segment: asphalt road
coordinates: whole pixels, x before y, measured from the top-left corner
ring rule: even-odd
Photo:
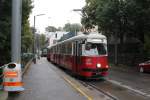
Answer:
[[[136,71],[126,71],[118,70],[115,68],[111,68],[109,71],[108,80],[112,80],[120,84],[121,85],[128,86],[129,88],[137,90],[138,92],[142,92],[140,93],[146,95],[150,97],[150,73],[141,73],[135,70]]]

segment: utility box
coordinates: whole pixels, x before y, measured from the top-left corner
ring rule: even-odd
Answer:
[[[3,76],[4,74],[3,81],[4,91],[12,92],[23,91],[24,90],[22,81],[22,77],[21,64],[13,63],[8,63],[10,64],[6,64],[3,70]]]

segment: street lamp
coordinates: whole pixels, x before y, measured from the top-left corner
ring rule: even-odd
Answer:
[[[84,10],[80,9],[74,9],[71,11],[78,12],[82,12]],[[82,17],[82,13],[77,13],[80,14]]]
[[[74,9],[71,11],[78,12],[82,12],[84,10],[80,9]],[[75,33],[75,37],[77,34],[77,24],[76,26],[75,29],[76,27]],[[79,16],[82,16],[82,13],[77,13],[81,15]]]
[[[73,11],[82,11],[82,9],[73,9]]]
[[[33,51],[34,55],[33,61],[34,61],[35,64],[36,62],[36,34],[35,31],[36,33],[35,28],[36,23],[35,25],[36,19],[36,17],[39,16],[46,15],[44,14],[37,14],[39,15],[35,15],[34,18],[34,31],[33,29],[34,37],[34,44],[33,42],[34,47]],[[38,58],[39,56],[39,50],[38,52]]]
[[[74,12],[84,12],[84,9],[73,9]],[[84,16],[82,15],[84,14],[80,13],[81,16]],[[88,17],[88,16],[85,12],[86,17]]]

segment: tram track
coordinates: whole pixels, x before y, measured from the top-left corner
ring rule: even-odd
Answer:
[[[86,86],[87,85],[93,88],[102,93],[106,96],[107,96],[111,99],[114,100],[118,100],[118,99],[109,93],[102,90],[103,89],[97,88],[94,84],[90,83],[87,83],[82,81],[78,81],[83,85]]]
[[[104,81],[85,81],[79,80],[79,82],[85,86],[89,87],[87,86],[89,86],[95,89],[106,96],[113,100],[149,100],[150,98],[143,95],[137,93],[121,86],[116,84],[114,84],[106,80]]]

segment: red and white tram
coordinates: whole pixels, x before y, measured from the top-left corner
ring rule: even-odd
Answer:
[[[107,75],[108,67],[109,69],[107,58],[107,40],[105,36],[97,33],[91,33],[87,35],[84,34],[76,36],[58,43],[48,48],[48,52],[47,57],[48,61],[50,61],[59,65],[69,70],[74,74],[82,76],[88,78],[100,78],[106,75]]]

